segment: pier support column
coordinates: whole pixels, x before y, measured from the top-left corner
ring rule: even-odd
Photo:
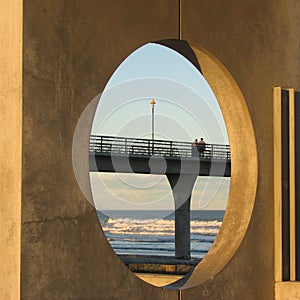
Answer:
[[[190,204],[191,196],[194,185],[198,175],[190,174],[185,175],[181,174],[168,174],[167,177],[172,189],[174,199],[175,207],[175,257],[183,259],[190,259]]]

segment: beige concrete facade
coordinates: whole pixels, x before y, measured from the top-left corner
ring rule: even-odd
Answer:
[[[21,205],[21,190],[22,142],[21,135],[22,137],[22,1],[0,1],[0,111],[0,190],[0,286],[0,299],[18,299],[20,294],[20,255]]]
[[[30,1],[1,1],[0,11],[1,67],[0,93],[1,97],[0,174],[0,252],[0,299],[177,299],[186,300],[203,299],[270,300],[275,298],[274,260],[273,173],[273,113],[272,90],[274,86],[292,87],[300,91],[300,2],[296,0],[230,1],[215,0],[209,1],[181,0],[181,37],[198,50],[198,59],[208,66],[216,66],[215,72],[227,79],[233,98],[225,97],[220,103],[227,126],[232,147],[232,180],[229,206],[218,241],[208,256],[199,266],[180,291],[155,287],[140,280],[123,265],[109,245],[99,225],[95,211],[80,191],[72,168],[72,144],[74,131],[80,115],[92,99],[101,92],[116,67],[135,49],[148,42],[179,37],[179,1],[172,0],[94,1]],[[212,68],[203,69],[216,93],[222,95],[221,82],[214,79]],[[276,287],[278,299],[288,299],[288,289],[279,283]],[[245,146],[248,140],[252,147],[247,150]],[[248,159],[240,169],[247,153]]]

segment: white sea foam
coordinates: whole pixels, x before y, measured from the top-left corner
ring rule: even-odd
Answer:
[[[155,219],[151,220],[141,220],[137,219],[121,218],[111,218],[102,224],[102,227],[105,233],[109,235],[141,235],[170,236],[174,235],[175,225],[174,220]],[[209,235],[213,236],[217,235],[223,222],[219,221],[200,221],[192,220],[191,223],[191,234]]]

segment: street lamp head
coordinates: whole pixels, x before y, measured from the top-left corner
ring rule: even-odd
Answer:
[[[154,109],[154,106],[156,103],[154,99],[152,99],[150,103],[151,104],[153,109]]]

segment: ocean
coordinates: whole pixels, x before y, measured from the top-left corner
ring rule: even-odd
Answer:
[[[118,255],[142,255],[161,256],[174,257],[175,253],[175,231],[174,212],[160,211],[137,211],[97,211],[102,228],[111,246]],[[201,260],[210,249],[221,227],[225,210],[191,210],[191,258]]]

